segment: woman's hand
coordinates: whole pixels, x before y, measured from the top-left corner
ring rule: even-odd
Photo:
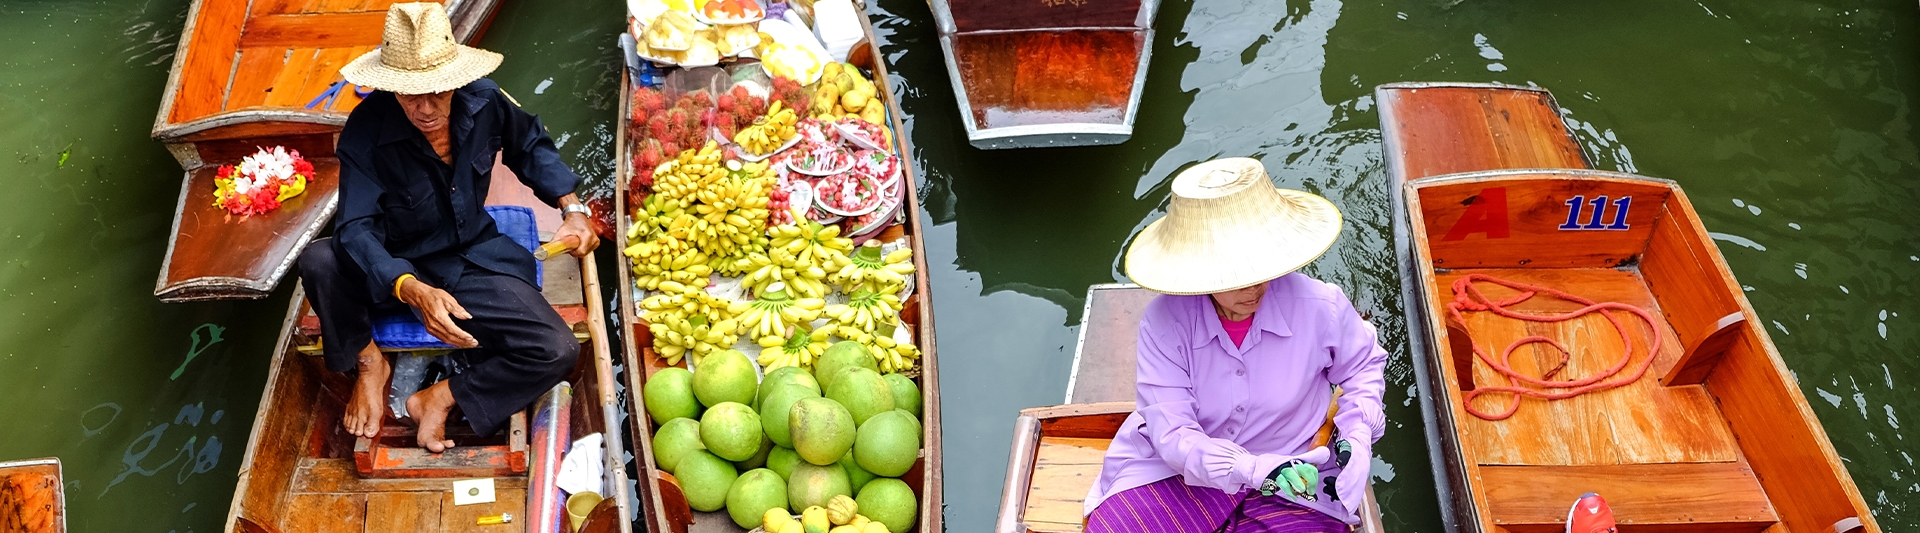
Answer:
[[[453,319],[469,320],[473,317],[446,291],[430,286],[416,278],[407,278],[400,287],[399,294],[401,301],[419,310],[429,333],[442,341],[459,348],[471,348],[478,347],[478,342],[469,334],[454,324]]]

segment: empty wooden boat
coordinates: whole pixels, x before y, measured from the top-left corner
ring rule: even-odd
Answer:
[[[263,297],[272,291],[302,249],[326,225],[336,206],[339,162],[332,156],[336,135],[361,97],[338,74],[339,67],[380,45],[386,11],[395,0],[357,0],[342,2],[315,0],[196,0],[191,6],[151,136],[164,143],[185,170],[168,249],[154,291],[163,302]],[[275,211],[250,217],[232,216],[213,205],[214,178],[220,165],[234,164],[260,147],[298,149],[315,167],[316,179],[310,181],[305,194],[291,198]],[[474,41],[496,9],[497,0],[450,0],[448,10],[458,40]]]
[[[0,530],[9,533],[62,533],[66,532],[64,490],[59,458],[48,457],[36,459],[12,461],[0,461]]]
[[[1130,138],[1150,58],[1158,0],[1125,0],[1113,2],[1088,2],[1084,0],[1043,0],[1032,2],[1004,2],[988,0],[928,0],[936,19],[943,53],[968,140],[979,149],[1085,146],[1118,144]]]
[[[1562,531],[1574,499],[1589,491],[1601,494],[1624,530],[1816,532],[1879,531],[1873,516],[1682,188],[1672,181],[1591,169],[1547,90],[1531,87],[1461,84],[1393,84],[1376,89],[1387,161],[1396,191],[1395,223],[1406,310],[1442,501],[1450,531]]]
[[[356,438],[343,430],[340,419],[353,384],[349,376],[327,371],[318,350],[323,339],[302,287],[296,287],[246,449],[225,531],[237,533],[312,531],[558,531],[529,523],[540,515],[536,495],[558,495],[553,479],[531,475],[549,463],[557,468],[558,455],[540,451],[543,443],[563,444],[600,432],[606,484],[611,492],[587,518],[581,532],[631,532],[628,484],[620,428],[621,413],[597,270],[589,253],[583,260],[560,254],[542,264],[542,293],[582,342],[577,366],[567,381],[568,395],[551,392],[491,439],[475,437],[464,421],[449,420],[448,435],[458,446],[438,455],[414,446],[413,428],[389,418],[379,439]],[[523,207],[539,228],[521,228],[546,240],[562,218],[558,211],[541,203],[502,166],[496,165],[487,204]],[[494,485],[490,503],[456,504],[453,481],[489,477]],[[511,523],[479,527],[478,518],[512,514]],[[542,439],[547,430],[554,430],[555,440]],[[395,359],[416,356],[397,352]]]
[[[862,15],[861,22],[865,37],[853,46],[846,63],[869,71],[878,89],[876,97],[885,103],[905,190],[900,212],[905,221],[884,230],[873,239],[890,243],[905,235],[910,244],[916,270],[909,281],[916,288],[898,313],[901,325],[908,329],[921,352],[919,375],[912,378],[922,392],[922,456],[901,479],[918,495],[919,510],[914,532],[937,533],[944,531],[941,471],[941,428],[938,366],[925,254],[913,160],[901,121],[902,115],[869,19]],[[724,512],[696,512],[691,509],[676,479],[656,465],[651,440],[655,424],[643,406],[641,394],[646,380],[664,368],[688,364],[669,365],[653,350],[653,336],[637,308],[639,294],[632,281],[632,260],[624,255],[620,257],[620,318],[627,325],[623,336],[629,404],[636,406],[630,418],[630,431],[644,527],[654,533],[743,532]],[[628,137],[631,98],[622,98],[618,132],[619,190],[625,190],[633,175]],[[626,194],[616,194],[617,235],[625,236],[631,223]],[[632,95],[631,77],[623,76],[622,95]]]
[[[1135,368],[1140,315],[1158,294],[1131,284],[1094,285],[1089,291],[1081,332],[1064,405],[1024,409],[1016,421],[1006,479],[995,533],[1078,533],[1084,530],[1083,503],[1099,474],[1108,446],[1136,407]],[[1360,512],[1362,520],[1355,530],[1367,533],[1382,532],[1379,510],[1370,485]],[[1317,440],[1323,446],[1332,435],[1331,418]]]

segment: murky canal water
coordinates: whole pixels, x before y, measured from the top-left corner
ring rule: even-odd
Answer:
[[[1920,94],[1920,8],[1910,2],[1808,4],[1789,2],[1593,2],[1559,5],[1420,0],[1396,4],[1306,0],[1258,3],[1206,0],[1163,4],[1147,92],[1133,141],[1108,148],[985,152],[966,147],[926,5],[920,0],[877,0],[871,7],[903,97],[923,184],[943,371],[948,519],[952,531],[987,531],[995,514],[1015,411],[1061,401],[1086,285],[1123,280],[1118,261],[1129,236],[1164,212],[1167,182],[1184,165],[1228,154],[1260,157],[1280,184],[1325,194],[1347,213],[1343,241],[1307,272],[1342,286],[1379,324],[1396,359],[1389,370],[1389,433],[1378,450],[1376,488],[1395,532],[1440,529],[1401,321],[1372,86],[1402,80],[1495,81],[1546,86],[1556,92],[1598,166],[1678,180],[1688,190],[1879,520],[1888,530],[1920,527],[1920,476],[1903,426],[1920,417],[1920,399],[1909,392],[1920,379],[1920,311],[1912,279],[1920,279],[1920,174],[1912,101]],[[0,1],[0,157],[0,341],[0,459],[58,455],[65,460],[73,531],[211,532],[220,529],[287,295],[256,302],[164,305],[150,297],[180,181],[176,164],[148,134],[187,7],[186,0]],[[543,117],[567,157],[603,191],[609,184],[619,1],[509,0],[481,46],[508,54],[495,79]]]

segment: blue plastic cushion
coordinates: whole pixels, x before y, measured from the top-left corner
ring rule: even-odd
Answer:
[[[373,333],[376,344],[385,349],[411,350],[454,349],[428,332],[422,322],[409,312],[392,315],[377,316],[372,319]],[[530,251],[539,246],[538,233],[532,209],[522,206],[502,206],[486,206],[485,210],[492,216],[499,231]],[[536,289],[541,284],[544,266],[536,262]]]

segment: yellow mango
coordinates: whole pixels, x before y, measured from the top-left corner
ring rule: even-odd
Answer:
[[[829,521],[827,513],[825,509],[817,506],[813,506],[806,509],[802,514],[801,524],[803,525],[804,533],[828,533],[831,525]]]
[[[856,90],[842,95],[840,103],[843,108],[850,112],[857,113],[863,109],[871,98],[870,94],[865,92]]]

